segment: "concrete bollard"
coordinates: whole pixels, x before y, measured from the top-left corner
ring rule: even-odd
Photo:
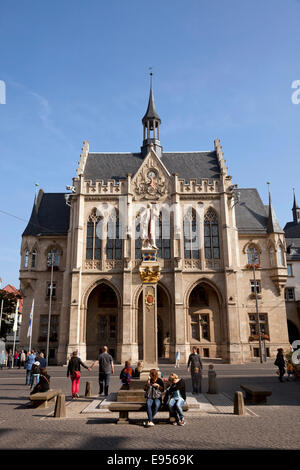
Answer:
[[[91,397],[92,395],[92,386],[91,382],[87,381],[89,382],[86,382],[85,396],[87,397]]]
[[[65,395],[61,394],[60,394],[56,396],[56,402],[55,406],[54,415],[55,418],[61,418],[66,417],[65,397]]]
[[[212,364],[209,365],[208,376],[208,393],[211,394],[217,394],[218,392],[218,390],[216,378],[216,373]]]
[[[234,395],[234,414],[239,415],[245,415],[244,397],[242,392],[240,391],[236,391]]]

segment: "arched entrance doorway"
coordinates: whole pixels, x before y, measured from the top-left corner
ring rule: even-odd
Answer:
[[[288,320],[287,319],[288,327],[288,331],[289,341],[291,345],[294,342],[292,341],[299,340],[300,338],[300,336],[298,328],[296,326],[292,321]]]
[[[164,288],[158,283],[157,290],[157,332],[158,354],[158,358],[170,359],[170,349],[172,333],[171,322],[171,307],[168,294]],[[138,349],[139,359],[143,359],[143,304],[142,306],[143,298],[143,293],[141,292],[139,296],[138,303]]]
[[[112,287],[105,283],[102,283],[93,289],[88,298],[87,311],[86,334],[86,339],[87,359],[96,359],[99,353],[99,349],[106,345],[108,346],[110,353],[115,360],[118,338],[118,299],[116,294]]]
[[[190,293],[188,301],[188,316],[187,320],[188,334],[188,339],[191,345],[199,348],[200,355],[204,357],[221,357],[221,345],[222,337],[221,333],[220,302],[216,291],[209,283],[201,282],[195,286]]]

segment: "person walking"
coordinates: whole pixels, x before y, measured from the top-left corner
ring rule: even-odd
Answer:
[[[149,377],[145,387],[146,404],[147,410],[148,420],[147,427],[154,426],[153,419],[160,407],[162,402],[162,394],[164,390],[164,384],[162,380],[158,376],[158,371],[155,369],[151,369]]]
[[[278,348],[277,351],[278,351],[274,365],[276,365],[278,367],[279,371],[279,380],[280,382],[284,382],[283,377],[285,373],[285,361],[284,357],[283,350],[282,348]]]
[[[104,346],[101,353],[99,355],[98,359],[92,364],[91,369],[93,369],[96,364],[99,364],[99,395],[102,395],[103,391],[106,397],[108,394],[110,379],[111,374],[114,374],[114,365],[112,356],[108,352],[108,347]]]
[[[187,371],[191,370],[192,389],[192,393],[195,394],[200,394],[201,392],[202,371],[203,367],[200,355],[197,352],[197,348],[193,346],[192,352],[189,357],[187,367]]]
[[[185,425],[183,410],[182,408],[185,402],[186,398],[186,389],[184,380],[179,378],[177,374],[174,373],[169,376],[169,381],[170,385],[167,389],[164,399],[164,405],[169,407],[170,413],[170,421],[173,424],[183,426]]]
[[[77,351],[74,351],[68,363],[67,373],[67,377],[71,376],[72,386],[72,399],[77,398],[79,398],[79,389],[81,373],[80,368],[83,367],[90,371],[92,369],[82,362],[82,361],[78,356],[78,355]]]
[[[25,385],[31,385],[31,376],[32,366],[35,361],[35,358],[36,356],[33,351],[29,351],[28,354],[27,358],[25,362],[26,378],[26,379]]]

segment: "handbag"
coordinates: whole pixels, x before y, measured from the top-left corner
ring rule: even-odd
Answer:
[[[72,376],[71,374],[71,379],[74,380],[78,379],[79,377],[80,379],[80,371],[73,371]]]

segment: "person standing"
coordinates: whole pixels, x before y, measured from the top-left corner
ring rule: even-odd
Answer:
[[[150,375],[147,382],[145,386],[146,403],[148,419],[147,427],[154,426],[153,419],[155,415],[158,411],[161,405],[162,401],[162,393],[164,390],[164,384],[162,380],[158,376],[158,372],[155,368],[150,370]]]
[[[79,398],[79,389],[81,373],[80,370],[81,366],[82,366],[90,371],[91,369],[85,364],[82,361],[78,356],[77,351],[74,351],[71,358],[70,359],[68,365],[67,373],[67,377],[71,376],[72,386],[72,399],[75,398]]]
[[[23,349],[22,348],[19,358],[19,368],[22,367],[24,367],[26,358],[26,355]]]
[[[179,367],[177,368],[179,368],[180,358],[180,352],[178,349],[176,352],[175,360],[176,358],[175,368]]]
[[[191,368],[191,375],[193,394],[200,394],[201,392],[202,368],[203,369],[201,358],[199,354],[197,352],[197,348],[193,346],[192,352],[189,357],[187,366],[188,372]]]
[[[5,365],[5,361],[6,357],[5,351],[4,349],[0,351],[0,369],[2,370]]]
[[[10,351],[7,358],[7,366],[9,369],[13,368],[13,358],[14,360],[13,356],[12,351]]]
[[[46,360],[44,356],[44,354],[42,351],[39,355],[40,368],[43,369],[41,368],[46,368]]]
[[[31,376],[32,366],[35,361],[35,357],[36,357],[35,353],[32,351],[31,353],[29,350],[27,358],[25,362],[26,378],[26,379],[25,385],[31,385]]]
[[[279,371],[279,380],[280,382],[284,382],[283,377],[285,373],[285,361],[284,357],[283,350],[282,348],[278,348],[278,352],[274,364],[278,367]]]
[[[105,396],[108,396],[108,392],[111,374],[114,374],[114,365],[112,356],[108,352],[108,347],[104,346],[101,353],[99,355],[98,359],[92,364],[91,368],[92,370],[97,363],[99,364],[99,395],[102,395],[104,389]]]
[[[36,386],[39,382],[40,372],[40,365],[39,358],[36,356],[34,363],[32,365],[31,374],[31,378],[30,385],[32,389],[35,381],[36,381]]]

